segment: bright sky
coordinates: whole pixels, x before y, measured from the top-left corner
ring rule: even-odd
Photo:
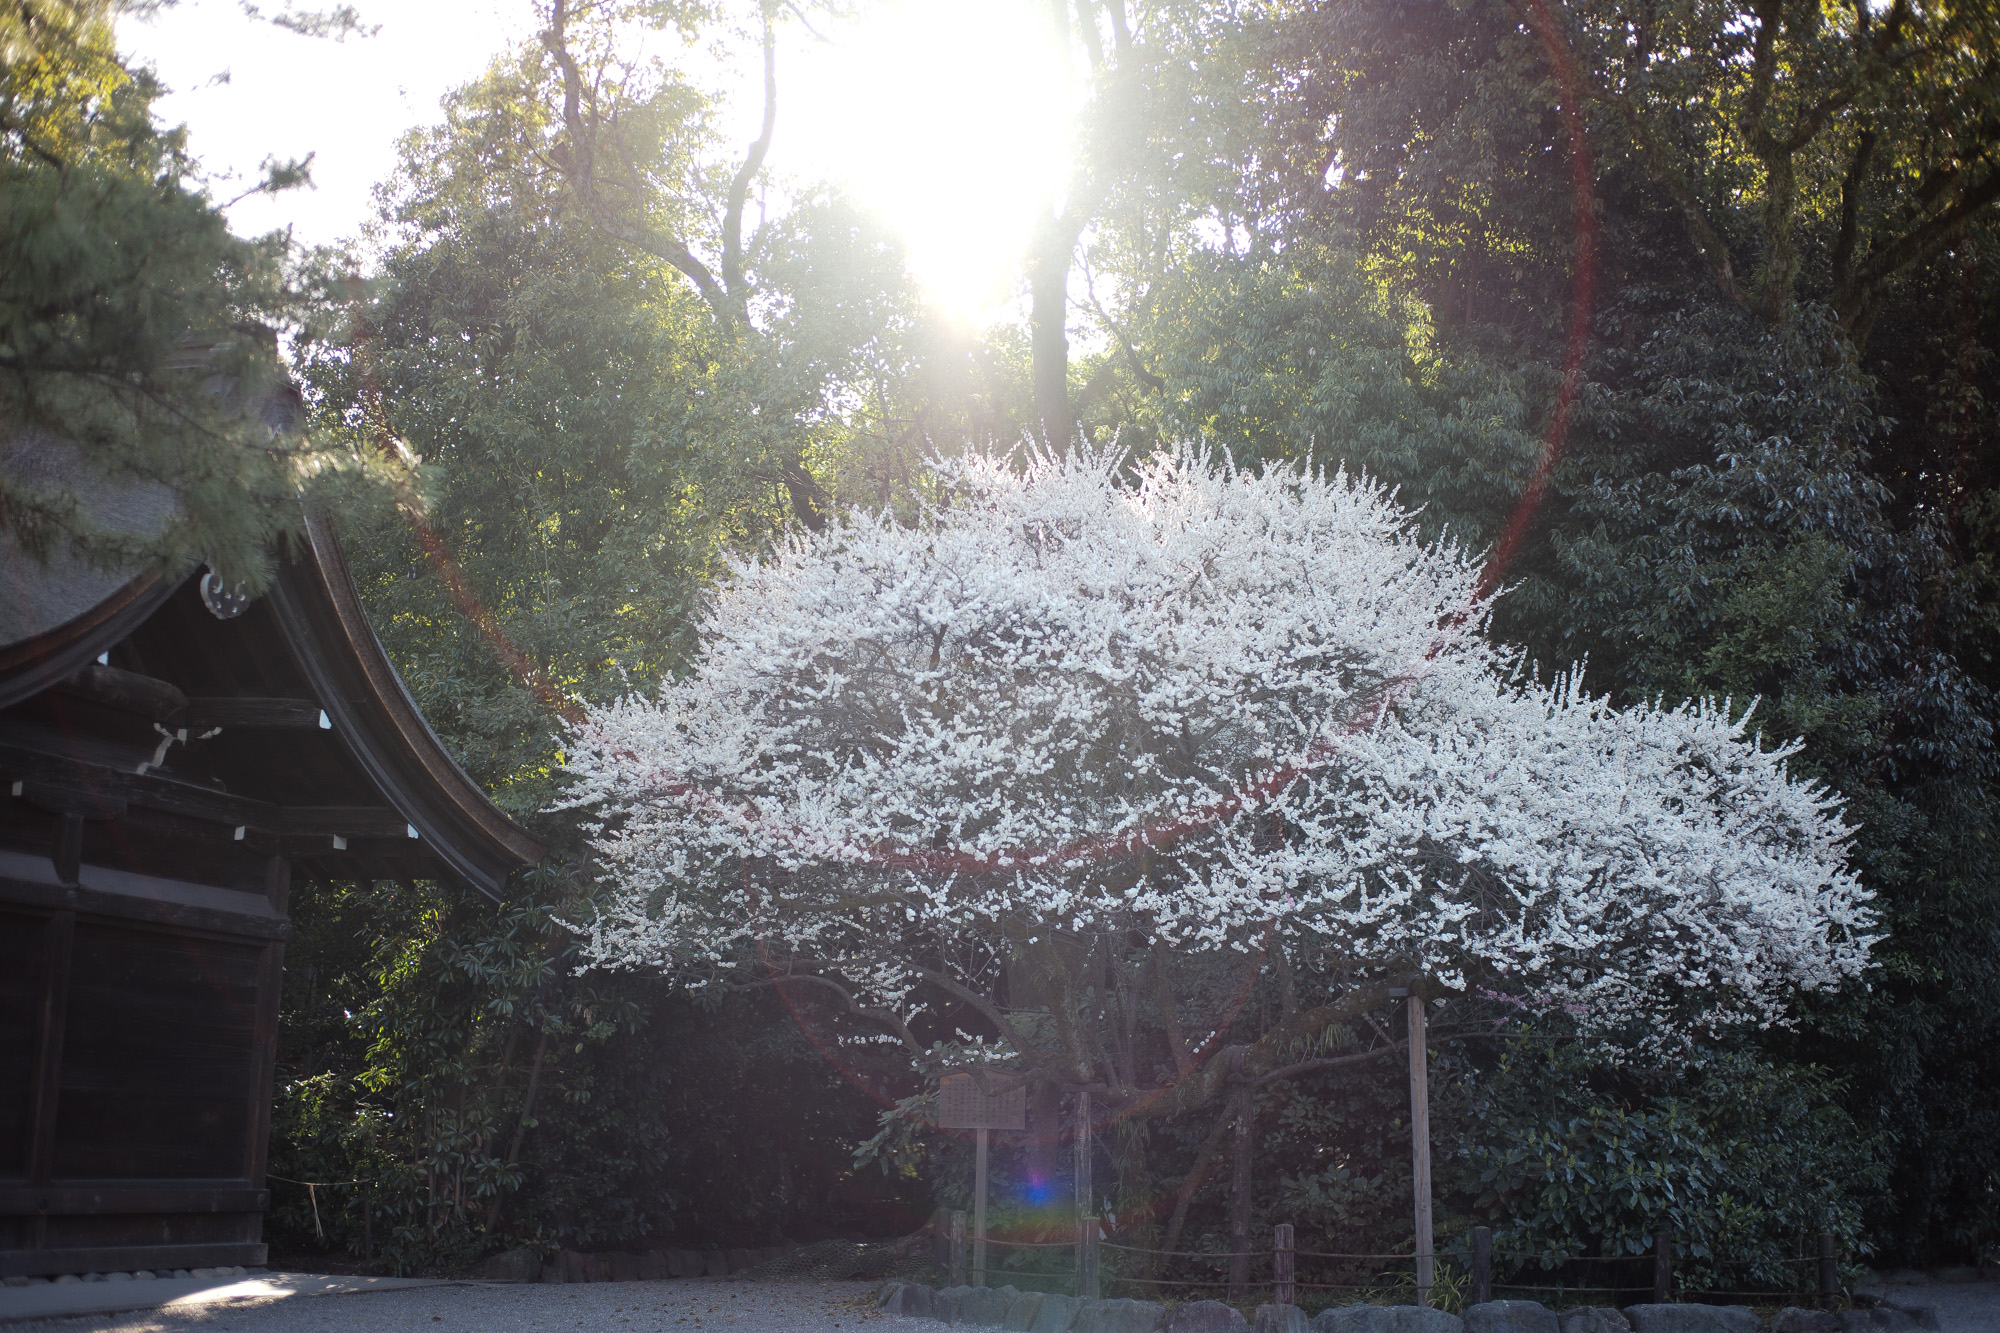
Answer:
[[[912,264],[942,308],[973,323],[996,318],[1012,297],[1033,210],[1066,175],[1069,100],[1052,38],[1029,0],[884,0],[848,24],[820,28],[829,41],[815,41],[794,28],[779,60],[779,120],[770,164],[781,176],[837,182],[901,232],[910,246]],[[126,53],[153,64],[172,93],[158,107],[165,120],[188,124],[192,149],[218,178],[213,194],[226,200],[256,181],[263,160],[314,154],[315,189],[244,200],[231,210],[232,225],[244,235],[289,226],[300,241],[314,245],[354,236],[371,212],[370,190],[394,168],[396,139],[406,127],[439,119],[438,101],[451,88],[476,76],[502,47],[533,37],[536,17],[528,0],[356,0],[364,23],[381,25],[379,35],[336,42],[308,38],[246,18],[236,0],[182,0],[147,20],[126,19],[119,36]],[[756,85],[743,84],[740,112],[745,140],[754,126]]]

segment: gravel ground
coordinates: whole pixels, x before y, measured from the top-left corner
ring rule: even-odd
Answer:
[[[883,1315],[873,1307],[877,1282],[769,1283],[707,1279],[599,1284],[510,1285],[456,1284],[414,1289],[222,1303],[190,1308],[6,1324],[6,1333],[579,1333],[829,1333],[868,1327],[870,1333],[937,1333],[935,1323]]]
[[[1937,1306],[1941,1333],[2000,1333],[2000,1282],[1973,1282],[1880,1286],[1866,1287],[1901,1305],[1933,1305]]]
[[[409,1289],[224,1302],[176,1309],[3,1324],[4,1333],[834,1333],[938,1333],[935,1322],[882,1315],[875,1307],[876,1282],[780,1283],[705,1279],[584,1285],[505,1285],[461,1283]],[[2000,1283],[1979,1282],[1894,1288],[1884,1293],[1902,1304],[1938,1304],[1942,1333],[2000,1333]]]

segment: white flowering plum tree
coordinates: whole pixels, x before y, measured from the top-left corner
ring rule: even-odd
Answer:
[[[603,888],[585,931],[596,963],[662,969],[696,984],[794,986],[903,1043],[920,1066],[965,1053],[937,1040],[966,1024],[1043,1087],[1094,1085],[1135,1114],[1189,1109],[1221,1093],[1390,1049],[1365,1023],[1391,980],[1416,976],[1433,996],[1503,994],[1516,1004],[1564,1008],[1594,1038],[1642,1051],[1735,1025],[1783,1023],[1793,993],[1836,986],[1863,970],[1873,940],[1868,895],[1845,866],[1846,829],[1830,796],[1787,774],[1788,747],[1765,748],[1726,704],[1613,708],[1570,674],[1545,684],[1488,637],[1478,562],[1451,543],[1424,544],[1392,497],[1367,480],[1272,467],[1253,475],[1184,448],[1130,463],[1107,451],[936,462],[932,501],[914,521],[858,512],[736,569],[707,616],[702,657],[686,679],[593,711],[569,738],[570,803],[591,809]],[[1255,977],[1275,978],[1278,1010],[1246,1028],[1233,1008]]]

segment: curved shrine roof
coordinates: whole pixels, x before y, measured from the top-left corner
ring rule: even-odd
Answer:
[[[203,603],[197,573],[176,577],[93,575],[59,558],[45,565],[12,550],[0,557],[0,775],[47,810],[68,802],[113,807],[282,854],[327,879],[459,876],[490,896],[500,897],[510,872],[540,860],[544,846],[506,816],[452,759],[421,714],[366,620],[330,519],[309,512],[301,538],[285,542],[273,588],[232,619],[220,619]]]

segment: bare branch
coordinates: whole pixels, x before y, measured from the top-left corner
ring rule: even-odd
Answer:
[[[1853,258],[1858,236],[1858,215],[1864,182],[1878,138],[1874,130],[1864,130],[1859,134],[1854,153],[1843,179],[1839,228],[1831,259],[1833,285],[1836,292],[1845,290],[1849,284]]]
[[[1762,122],[1774,85],[1776,74],[1776,39],[1782,20],[1782,0],[1762,0],[1755,8],[1759,25],[1753,43],[1751,86],[1738,123],[1754,150],[1763,153],[1775,144],[1775,139]]]
[[[1373,1060],[1381,1056],[1407,1048],[1407,1039],[1363,1052],[1336,1057],[1318,1057],[1286,1065],[1255,1078],[1253,1086],[1259,1087],[1297,1077],[1303,1074],[1327,1069],[1351,1066]]]
[[[1170,955],[1163,944],[1156,939],[1153,944],[1152,963],[1155,970],[1156,1004],[1162,1015],[1162,1026],[1179,1075],[1185,1076],[1194,1063],[1194,1057],[1178,1019],[1170,974]]]
[[[1710,221],[1695,191],[1635,103],[1625,95],[1607,89],[1592,78],[1589,91],[1624,119],[1654,176],[1681,212],[1689,237],[1727,296],[1739,304],[1746,304],[1746,298],[1738,286],[1728,245]]]
[[[1126,14],[1123,0],[1106,0],[1105,8],[1110,20],[1114,37],[1114,49],[1122,66],[1129,55],[1132,42],[1132,34]]]
[[[1029,1057],[1035,1048],[1022,1037],[1003,1011],[985,997],[958,982],[947,974],[928,969],[918,969],[918,976],[975,1008],[999,1029],[1000,1033],[1024,1058]]]
[[[841,1001],[845,1012],[879,1024],[887,1028],[920,1060],[928,1053],[899,1015],[889,1010],[859,1004],[846,988],[826,977],[809,973],[773,974],[766,982],[745,983],[741,988],[747,989],[768,984],[777,988],[793,983],[818,986],[834,993]]]
[[[1150,370],[1143,364],[1136,346],[1124,329],[1104,308],[1095,290],[1094,274],[1087,262],[1084,267],[1087,299],[1092,309],[1117,340],[1123,355],[1134,374],[1150,389],[1156,393],[1163,392],[1167,386],[1165,379]]]
[[[1217,1118],[1216,1124],[1197,1152],[1194,1163],[1176,1194],[1174,1207],[1161,1247],[1165,1251],[1174,1251],[1185,1223],[1189,1205],[1207,1179],[1223,1134],[1231,1127],[1233,1117],[1226,1112]]]
[[[1851,337],[1861,342],[1883,288],[1900,271],[1924,260],[1956,238],[1975,214],[2000,199],[2000,167],[1994,167],[1977,184],[1961,192],[1955,201],[1916,227],[1873,249],[1842,292],[1837,289],[1833,303]]]

